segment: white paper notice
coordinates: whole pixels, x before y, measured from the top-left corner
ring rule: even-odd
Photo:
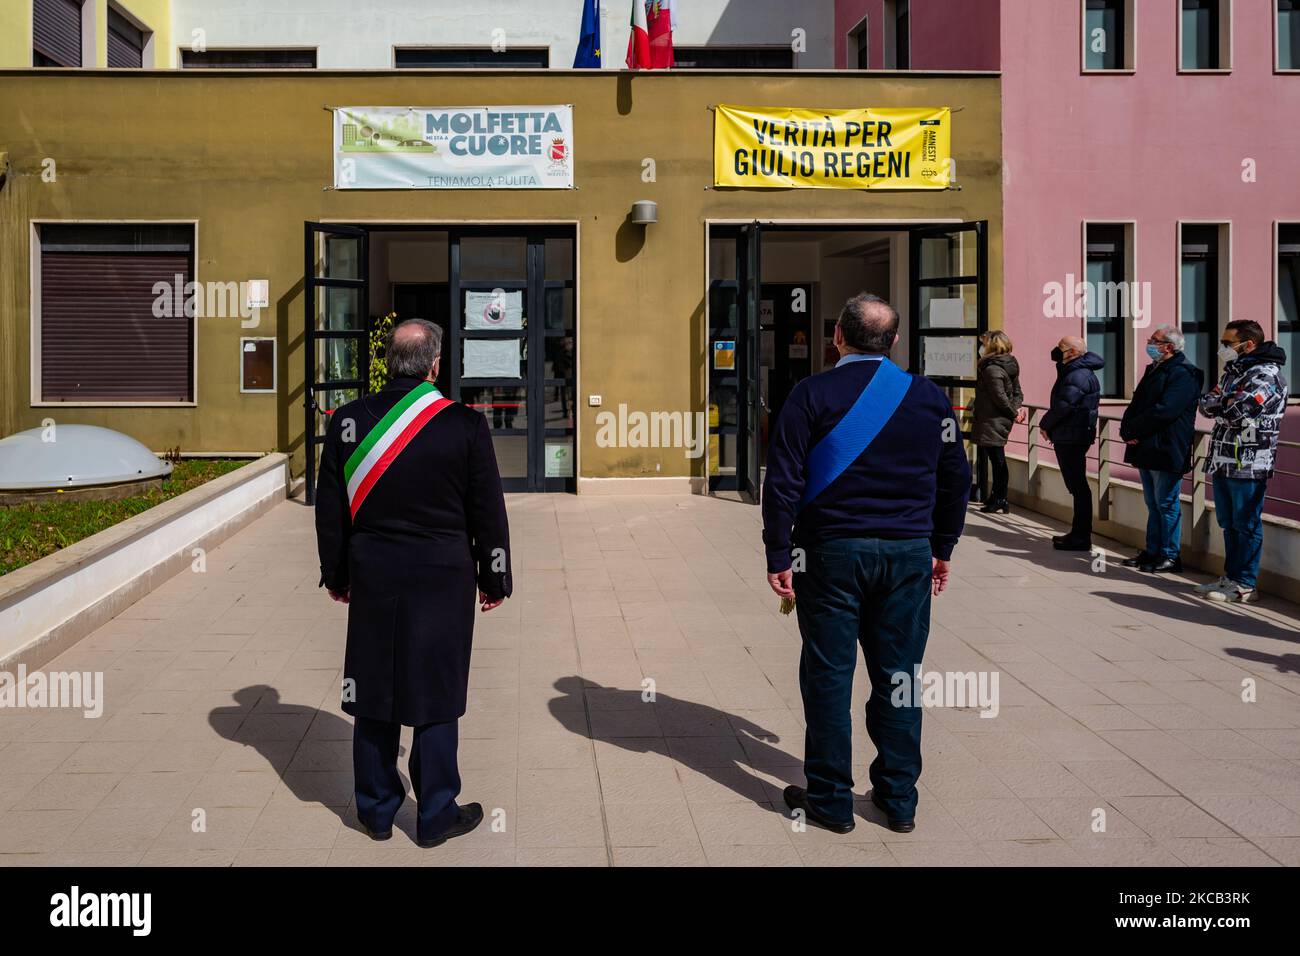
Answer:
[[[469,330],[515,330],[523,328],[523,312],[522,291],[507,291],[498,289],[490,292],[467,291],[465,302],[464,329]]]
[[[976,378],[976,365],[975,361],[977,341],[975,337],[954,337],[924,336],[924,358],[923,373],[928,376],[938,376],[971,379]]]
[[[468,378],[509,378],[516,379],[520,377],[520,343],[518,339],[489,340],[468,339],[463,342],[463,377]]]
[[[948,298],[946,299],[932,299],[929,303],[929,326],[933,328],[963,328],[965,318],[964,301],[960,298]]]

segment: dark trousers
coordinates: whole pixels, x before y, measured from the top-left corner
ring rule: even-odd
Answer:
[[[1089,445],[1079,444],[1055,444],[1054,448],[1063,481],[1073,500],[1073,518],[1070,537],[1091,542],[1093,512],[1092,493],[1086,470],[1086,462]]]
[[[1009,474],[1004,447],[979,445],[977,449],[977,484],[981,500],[986,502],[1006,500],[1009,480]],[[992,475],[992,488],[988,484],[988,472],[991,468]]]
[[[890,540],[858,538],[829,541],[806,549],[806,570],[795,574],[796,607],[803,643],[800,665],[800,684],[806,723],[804,766],[810,807],[835,823],[852,820],[852,684],[859,644],[864,654],[872,689],[866,708],[867,731],[877,751],[868,773],[876,795],[892,818],[912,818],[917,804],[916,782],[921,772],[921,709],[908,694],[900,707],[891,699],[898,685],[893,675],[904,674],[910,683],[923,658],[930,625],[932,557],[928,539]]]
[[[457,764],[458,729],[456,721],[415,726],[407,768],[417,803],[417,837],[426,840],[437,838],[457,820],[458,809],[455,799],[462,787]],[[401,725],[357,716],[354,723],[353,760],[358,819],[371,830],[384,831],[391,828],[396,814],[405,796],[405,789],[397,769]]]
[[[1225,576],[1242,587],[1250,590],[1256,586],[1262,549],[1263,533],[1262,518],[1267,482],[1261,479],[1244,479],[1215,476],[1213,480],[1213,491],[1216,513],[1216,520],[1223,532],[1225,551]]]

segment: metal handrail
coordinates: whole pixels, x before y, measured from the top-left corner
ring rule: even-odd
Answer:
[[[1112,445],[1124,446],[1124,442],[1111,434],[1111,425],[1122,421],[1122,416],[1098,411],[1098,437],[1095,454],[1091,449],[1085,460],[1096,464],[1095,474],[1098,478],[1096,509],[1099,520],[1107,520],[1111,512],[1111,467],[1116,464],[1123,465],[1122,456],[1117,461],[1112,452]],[[1027,485],[1032,483],[1038,471],[1040,450],[1051,445],[1041,439],[1041,420],[1048,407],[1027,403],[1023,406],[1028,412],[1028,420],[1014,424],[1008,444],[1025,445],[1028,468]],[[1201,467],[1210,455],[1211,429],[1196,424],[1192,474],[1183,480],[1192,482],[1191,496],[1193,523],[1198,526],[1206,511],[1209,480]],[[1300,500],[1266,494],[1265,500],[1292,507],[1300,507]],[[1275,474],[1300,479],[1300,472],[1275,467]],[[1278,448],[1300,449],[1300,441],[1279,440]],[[1022,424],[1026,429],[1025,438],[1015,437],[1015,429]]]

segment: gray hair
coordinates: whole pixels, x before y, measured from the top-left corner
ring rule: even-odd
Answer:
[[[389,333],[385,346],[385,354],[390,378],[410,377],[425,378],[431,373],[435,362],[441,354],[442,331],[439,326],[425,319],[413,318],[401,322]]]
[[[1173,347],[1176,352],[1180,352],[1184,350],[1185,342],[1185,336],[1178,327],[1166,324],[1158,327],[1153,331],[1163,333],[1165,341]]]
[[[897,311],[880,297],[865,292],[848,299],[840,315],[838,321],[845,343],[855,351],[872,354],[884,354],[890,351],[899,328],[900,320]]]

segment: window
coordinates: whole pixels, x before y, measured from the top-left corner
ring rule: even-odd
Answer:
[[[869,29],[868,18],[864,17],[861,22],[847,34],[847,53],[846,64],[849,69],[855,69],[864,70],[869,68]]]
[[[1105,358],[1105,367],[1098,373],[1103,397],[1123,397],[1125,386],[1126,319],[1129,313],[1128,228],[1123,224],[1105,224],[1087,223],[1085,227],[1085,259],[1087,286],[1090,292],[1087,298],[1086,337],[1088,349]]]
[[[187,308],[186,285],[193,280],[193,225],[124,224],[44,224],[37,227],[38,274],[32,302],[38,310],[38,368],[33,370],[40,402],[101,403],[184,403],[193,402],[194,326],[193,308]]]
[[[910,61],[910,0],[884,0],[883,11],[885,68],[897,70],[907,70],[911,68]]]
[[[794,54],[789,45],[781,46],[725,47],[716,46],[694,47],[675,47],[674,52],[674,69],[781,70],[794,68]]]
[[[220,69],[226,68],[241,69],[314,69],[317,64],[316,49],[245,49],[234,49],[196,51],[181,49],[181,67],[189,69],[199,68]]]
[[[1186,339],[1185,353],[1189,362],[1204,370],[1207,382],[1216,381],[1218,376],[1217,350],[1219,333],[1227,318],[1227,256],[1226,227],[1215,224],[1182,224],[1181,228],[1180,301],[1180,325]]]
[[[1276,331],[1276,340],[1287,352],[1288,356],[1300,355],[1300,307],[1300,223],[1281,223],[1278,227]],[[1292,394],[1300,393],[1300,375],[1292,374]]]
[[[1083,44],[1084,70],[1089,71],[1123,71],[1133,69],[1133,47],[1132,0],[1084,0],[1084,29]]]
[[[107,63],[108,67],[127,68],[142,68],[144,64],[144,52],[146,44],[146,33],[110,6],[107,10]]]
[[[1230,0],[1181,0],[1180,31],[1180,66],[1183,71],[1214,71],[1230,69],[1231,7]]]
[[[80,67],[83,62],[82,0],[33,0],[33,65],[37,67]]]
[[[1276,70],[1300,70],[1300,0],[1277,0],[1277,33]]]
[[[446,48],[397,48],[394,53],[395,68],[427,69],[433,68],[454,69],[502,68],[516,69],[545,68],[549,67],[549,49],[512,47],[499,52],[489,48],[450,47]]]

